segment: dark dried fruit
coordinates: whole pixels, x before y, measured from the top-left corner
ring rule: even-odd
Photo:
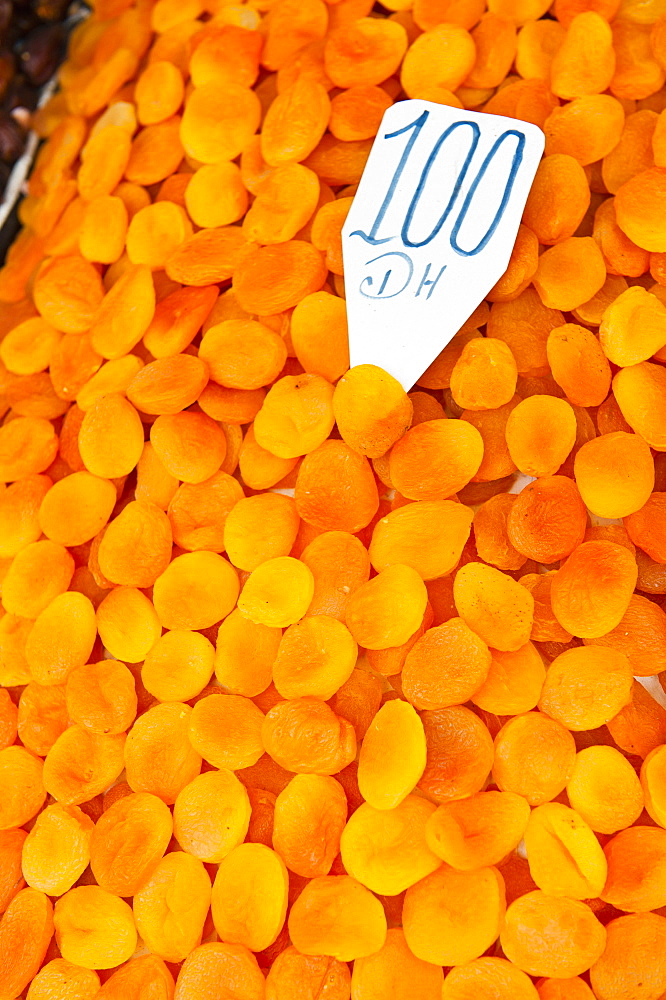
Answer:
[[[0,50],[0,98],[5,95],[15,72],[15,60],[13,54],[7,48]],[[2,13],[0,6],[0,18]]]
[[[0,158],[8,163],[15,162],[22,154],[24,150],[26,138],[26,133],[15,120],[12,116],[6,112],[0,112]]]
[[[0,40],[4,40],[12,20],[13,5],[11,0],[0,0]]]
[[[60,61],[65,34],[62,26],[58,24],[43,24],[34,28],[18,46],[19,61],[21,69],[30,83],[36,86],[42,86],[53,75]]]

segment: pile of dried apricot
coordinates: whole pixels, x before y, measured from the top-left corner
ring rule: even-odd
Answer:
[[[44,140],[21,209],[23,226],[0,277],[0,1000],[556,1000],[658,1000],[666,991],[666,616],[666,15],[663,0],[475,0],[320,0],[97,0],[92,16],[74,30],[58,93],[34,118]],[[382,115],[393,102],[413,97],[530,121],[546,133],[546,146],[507,272],[411,391],[375,366],[349,367],[341,231]]]

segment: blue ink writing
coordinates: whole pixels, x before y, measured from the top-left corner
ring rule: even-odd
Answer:
[[[375,268],[375,278],[371,274],[365,275],[358,289],[364,297],[374,299],[390,299],[402,294],[411,285],[414,274],[414,264],[409,255],[395,251],[383,254],[366,262],[365,267],[368,268],[380,261],[385,261],[379,268]],[[429,299],[435,290],[439,281],[447,266],[442,265],[434,278],[429,277],[433,265],[430,261],[426,266],[413,297],[419,297],[424,289],[428,289],[425,299]]]
[[[409,284],[413,275],[413,262],[409,256],[400,252],[388,252],[366,262],[366,267],[387,258],[399,258],[390,262],[392,266],[383,274],[381,285],[375,293],[374,289],[375,283],[371,275],[366,276],[362,281],[359,287],[361,294],[368,298],[381,298],[385,299],[392,298],[400,294]],[[391,277],[400,261],[402,261],[401,269],[406,276],[399,288],[392,290],[388,294],[384,294]],[[399,281],[401,276],[396,271]],[[407,265],[406,270],[403,264]]]
[[[455,252],[463,256],[474,256],[483,250],[495,232],[505,212],[523,157],[525,142],[525,135],[515,130],[510,130],[503,133],[495,142],[483,162],[467,194],[451,234],[450,243]],[[504,141],[511,136],[515,137],[517,141],[508,177],[500,204],[485,234],[475,247],[470,250],[465,250],[458,245],[458,238],[461,226],[464,222],[479,185],[492,161]]]
[[[411,247],[419,247],[428,244],[439,232],[446,221],[454,205],[479,142],[480,134],[479,126],[473,121],[455,122],[445,130],[437,141],[430,154],[423,170],[413,197],[406,214],[401,233],[402,240],[405,245]],[[469,127],[471,131],[469,150],[463,165],[457,176],[450,198],[444,211],[428,236],[420,241],[412,241],[409,236],[409,229],[416,209],[435,161],[446,140],[458,129],[464,127]]]
[[[473,120],[452,123],[437,139],[424,166],[404,218],[401,229],[401,241],[405,247],[418,248],[429,244],[439,233],[452,212],[468,173],[480,140],[480,128]],[[493,237],[506,211],[523,158],[526,141],[525,133],[510,128],[498,137],[482,162],[468,190],[450,234],[449,243],[454,252],[463,257],[471,257],[480,253]],[[435,164],[447,141],[460,128],[470,128],[468,149],[463,163],[458,172],[445,209],[428,235],[422,240],[412,239],[410,232],[415,214]],[[460,244],[460,232],[472,207],[480,185],[504,143],[513,138],[516,144],[500,203],[483,236],[473,248],[465,249]],[[361,237],[366,243],[376,246],[394,240],[395,236],[379,237],[379,230],[394,197],[398,183],[403,173],[418,137],[429,116],[429,112],[425,111],[414,121],[382,138],[389,139],[411,132],[376,217],[368,233],[358,229],[349,235]],[[399,289],[393,291],[392,270],[387,270],[377,291],[372,277],[366,277],[361,284],[361,293],[370,298],[391,298],[403,291],[412,279],[413,263],[407,254],[384,254],[367,262],[366,267],[387,256],[399,257],[409,264],[409,273]],[[445,266],[433,281],[428,278],[429,264],[416,295],[425,287],[429,288],[426,298],[430,298]]]
[[[430,287],[425,299],[429,299],[434,291],[441,276],[446,269],[446,265],[442,266],[436,277],[432,280],[428,279],[428,275],[431,267],[431,263],[428,263],[420,283],[414,297],[419,296],[423,288]]]
[[[382,238],[377,238],[377,233],[386,213],[415,142],[429,115],[429,111],[424,111],[415,121],[394,132],[385,135],[383,139],[392,139],[413,129],[413,132],[406,145],[381,206],[369,233],[365,233],[361,230],[354,231],[351,235],[358,235],[366,242],[372,245],[379,245],[392,240],[393,236]]]

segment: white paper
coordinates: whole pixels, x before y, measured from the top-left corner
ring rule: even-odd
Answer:
[[[374,364],[388,371],[407,389],[412,387],[506,270],[524,207],[544,146],[544,134],[537,126],[514,119],[462,110],[419,99],[395,103],[385,114],[342,233],[351,365]]]

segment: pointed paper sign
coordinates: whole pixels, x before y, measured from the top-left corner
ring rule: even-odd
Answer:
[[[395,103],[384,116],[342,233],[351,365],[374,364],[388,371],[408,390],[434,360],[506,270],[526,200],[544,147],[544,134],[537,126],[510,118],[471,112],[418,99]]]

